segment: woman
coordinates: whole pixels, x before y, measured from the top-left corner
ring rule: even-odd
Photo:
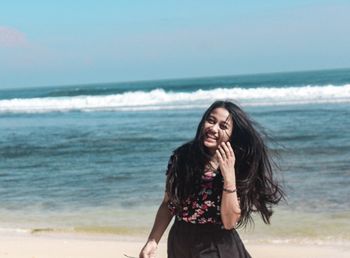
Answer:
[[[176,219],[168,235],[168,258],[236,258],[251,257],[246,250],[235,229],[240,226],[244,226],[252,220],[252,212],[259,212],[264,222],[268,224],[272,213],[272,206],[278,203],[283,196],[283,191],[273,177],[272,162],[262,136],[255,128],[254,124],[243,110],[231,102],[225,101],[215,101],[204,114],[199,124],[195,138],[176,149],[169,160],[164,198],[158,210],[153,227],[147,242],[140,253],[140,258],[154,257],[160,239],[174,215]]]

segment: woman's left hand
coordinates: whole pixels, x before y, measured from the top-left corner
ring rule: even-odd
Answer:
[[[219,146],[218,150],[216,150],[216,154],[219,162],[219,166],[221,171],[221,173],[225,181],[230,183],[235,184],[235,167],[234,169],[235,161],[235,155],[233,150],[229,142],[222,142]]]

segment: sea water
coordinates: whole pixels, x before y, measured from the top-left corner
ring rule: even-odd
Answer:
[[[207,107],[217,99],[231,100],[242,106],[254,120],[258,122],[273,139],[269,144],[273,151],[279,153],[277,161],[281,169],[277,175],[283,184],[287,197],[275,210],[270,226],[264,226],[259,215],[254,217],[255,225],[240,231],[248,241],[335,243],[349,243],[350,239],[350,69],[337,70],[234,76],[172,80],[46,87],[26,89],[7,89],[0,92],[0,231],[27,231],[31,232],[50,231],[100,233],[107,233],[123,235],[143,235],[150,230],[155,214],[164,194],[165,171],[168,159],[174,149],[194,137],[200,118]]]

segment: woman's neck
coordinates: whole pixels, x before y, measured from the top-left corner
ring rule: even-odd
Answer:
[[[206,166],[206,169],[204,170],[209,171],[216,171],[218,169],[219,165],[219,163],[216,158],[213,157],[208,163]]]

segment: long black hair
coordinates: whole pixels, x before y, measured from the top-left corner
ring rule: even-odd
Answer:
[[[168,174],[166,188],[170,198],[175,207],[181,209],[184,201],[189,197],[198,191],[204,168],[208,163],[211,158],[210,152],[204,145],[204,124],[214,109],[219,108],[225,108],[229,113],[233,122],[233,131],[230,138],[230,142],[235,154],[235,167],[237,192],[240,202],[241,216],[237,226],[245,226],[248,222],[252,222],[252,212],[259,212],[264,222],[269,225],[272,212],[272,206],[277,204],[284,196],[284,192],[275,177],[273,172],[277,167],[273,161],[268,148],[265,142],[267,136],[262,130],[258,130],[259,126],[249,118],[249,116],[237,105],[229,101],[216,101],[206,110],[198,126],[196,134],[194,139],[177,148],[171,158],[168,169]]]

